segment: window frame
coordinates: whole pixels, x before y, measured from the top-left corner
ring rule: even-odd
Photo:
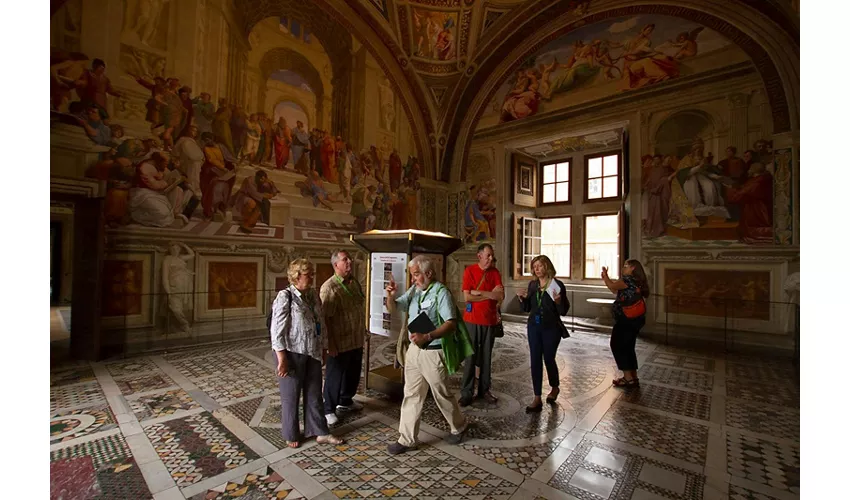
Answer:
[[[587,237],[588,233],[587,228],[587,217],[609,216],[614,215],[618,217],[617,224],[618,229],[617,240],[618,262],[617,279],[621,278],[621,270],[624,263],[623,238],[623,223],[624,212],[621,210],[588,213],[582,214],[582,245],[581,249],[582,263],[582,272],[583,280],[591,280],[596,282],[603,283],[602,277],[588,277],[586,265],[587,263]]]
[[[573,157],[567,157],[538,164],[538,183],[537,188],[539,193],[537,207],[564,206],[572,205],[573,200],[572,191],[574,182],[573,167]],[[543,202],[544,168],[548,165],[555,165],[567,162],[568,177],[568,181],[561,181],[568,183],[568,197],[567,201]],[[556,179],[556,183],[549,183],[555,185],[557,194],[557,184],[559,184]],[[555,174],[557,179],[557,166]]]
[[[587,204],[592,203],[604,202],[621,201],[624,193],[623,178],[624,174],[623,153],[621,149],[616,149],[605,152],[595,153],[584,156],[584,170],[583,203]],[[617,195],[612,197],[603,197],[592,199],[588,198],[589,192],[589,182],[591,179],[589,176],[589,163],[591,159],[607,157],[605,156],[617,156]],[[603,176],[599,177],[594,177],[594,179],[603,179],[608,176]],[[604,165],[603,167],[603,175],[604,173]]]
[[[575,247],[573,239],[574,219],[576,216],[572,213],[568,215],[551,215],[537,218],[542,221],[548,219],[563,219],[565,218],[570,219],[570,229],[569,234],[570,244],[570,253],[568,261],[568,269],[569,275],[565,276],[556,273],[556,278],[568,280],[573,280],[572,273],[572,260],[574,253]],[[541,253],[542,251],[542,222],[541,224]]]

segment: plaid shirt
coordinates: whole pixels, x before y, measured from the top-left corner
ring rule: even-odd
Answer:
[[[365,338],[365,297],[361,287],[355,278],[351,277],[344,289],[335,276],[331,276],[321,287],[320,295],[328,331],[329,342],[331,347],[335,347],[339,353],[363,347]]]

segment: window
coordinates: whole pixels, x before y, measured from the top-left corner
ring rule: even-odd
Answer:
[[[600,279],[603,266],[608,268],[609,277],[613,279],[619,278],[620,262],[620,217],[618,213],[608,215],[591,215],[585,216],[584,240],[585,246],[585,279]]]
[[[571,217],[563,217],[561,218],[555,218],[543,219],[541,230],[542,253],[548,256],[555,267],[558,277],[568,278],[571,277]]]
[[[542,167],[541,185],[542,193],[542,204],[567,203],[570,201],[570,160],[555,163],[545,164]]]
[[[531,269],[531,260],[542,252],[542,221],[539,219],[525,217],[520,220],[522,235],[522,254],[520,276],[533,276]]]
[[[586,170],[587,178],[586,193],[585,197],[587,201],[611,199],[616,199],[620,197],[620,152],[614,152],[612,153],[605,153],[586,157]]]

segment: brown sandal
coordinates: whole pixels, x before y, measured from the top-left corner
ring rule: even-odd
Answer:
[[[288,441],[286,443],[288,447],[293,449],[301,447],[300,446],[300,442],[296,441],[292,442]]]
[[[639,381],[637,378],[629,380],[624,377],[618,378],[620,379],[615,379],[612,383],[613,386],[618,387],[634,387],[639,386]]]

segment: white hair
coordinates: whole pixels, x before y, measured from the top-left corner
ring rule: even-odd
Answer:
[[[336,250],[332,253],[331,260],[331,264],[334,266],[341,258],[340,254],[344,253],[345,254],[349,256],[350,259],[351,255],[347,250]]]
[[[424,273],[426,276],[430,274],[430,279],[436,279],[433,261],[427,257],[423,255],[417,255],[408,263],[408,268],[411,268],[415,266],[419,268],[420,272]]]

